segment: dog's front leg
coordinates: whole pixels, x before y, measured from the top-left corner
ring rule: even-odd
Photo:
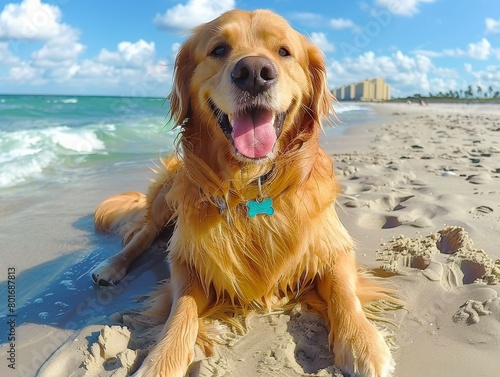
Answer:
[[[145,251],[149,248],[157,236],[159,232],[158,226],[153,221],[149,220],[144,225],[133,237],[119,253],[105,260],[95,267],[91,272],[91,277],[94,282],[101,286],[105,286],[114,285],[120,281],[127,273],[133,262]]]
[[[199,327],[199,320],[198,313],[205,309],[208,301],[196,277],[192,277],[184,264],[171,264],[171,285],[174,297],[171,311],[158,342],[146,358],[141,367],[134,375],[134,377],[184,377],[194,356],[194,347],[197,339]]]
[[[357,294],[358,274],[353,252],[348,251],[340,251],[333,266],[329,267],[318,281],[317,288],[320,295],[327,304],[327,312],[330,329],[329,340],[335,355],[335,364],[343,370],[352,376],[373,377],[389,377],[394,369],[392,356],[383,336],[371,322],[367,319]]]

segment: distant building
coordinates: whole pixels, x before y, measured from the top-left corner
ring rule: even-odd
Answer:
[[[339,87],[334,88],[332,92],[336,98],[340,101],[383,101],[390,100],[390,86],[381,78],[377,78],[373,79],[369,79],[359,82]]]

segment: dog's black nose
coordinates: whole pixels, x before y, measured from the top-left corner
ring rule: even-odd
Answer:
[[[231,72],[231,77],[234,84],[240,89],[254,95],[261,93],[269,89],[277,81],[277,75],[276,68],[270,60],[263,57],[253,56],[249,56],[238,61]]]

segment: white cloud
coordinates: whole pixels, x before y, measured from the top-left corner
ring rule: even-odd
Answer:
[[[19,84],[28,82],[36,85],[46,82],[41,78],[40,71],[33,67],[27,62],[18,62],[20,63],[10,68],[9,73],[9,79],[14,81]]]
[[[447,49],[443,50],[443,55],[451,57],[461,57],[465,56],[465,52],[461,49],[457,48],[453,49]]]
[[[60,23],[61,15],[60,9],[56,6],[41,3],[41,0],[25,0],[18,4],[6,4],[0,16],[0,39],[7,39],[44,40],[56,37],[62,33],[68,26]]]
[[[489,65],[483,70],[477,71],[473,71],[471,66],[470,73],[475,80],[475,81],[471,87],[475,88],[480,85],[485,93],[490,85],[495,91],[500,90],[500,65]]]
[[[0,38],[6,41],[0,49],[3,56],[0,60],[6,66],[8,74],[3,80],[12,83],[29,83],[35,85],[45,84],[50,79],[56,82],[62,82],[72,77],[77,70],[77,62],[79,55],[84,51],[85,46],[79,42],[79,30],[61,22],[62,14],[59,7],[43,3],[39,0],[25,0],[18,4],[11,3],[6,5],[0,14]],[[31,53],[30,58],[23,60],[11,53],[9,47],[24,40],[45,42],[42,47]]]
[[[489,56],[492,51],[491,50],[491,45],[489,41],[487,39],[483,38],[482,40],[477,43],[472,43],[468,45],[467,53],[470,58],[481,60],[486,60]]]
[[[83,79],[94,80],[99,78],[103,80],[112,78],[113,76],[114,69],[112,65],[109,65],[99,62],[99,59],[85,59],[81,64],[77,73],[78,77]]]
[[[177,42],[175,43],[171,46],[171,52],[175,55],[173,56],[177,55],[178,52],[181,46],[181,43]]]
[[[412,16],[419,12],[419,6],[423,3],[431,3],[436,0],[376,0],[376,4],[382,7],[386,8],[395,15],[406,16]]]
[[[485,19],[486,29],[486,33],[500,34],[500,19],[498,20],[496,20],[491,18],[487,18]]]
[[[154,23],[161,28],[176,31],[184,31],[189,30],[198,25],[209,21],[217,17],[221,14],[235,7],[235,0],[219,0],[215,1],[207,0],[188,0],[186,4],[178,4],[172,8],[168,9],[164,14],[157,14],[154,19]]]
[[[422,78],[426,78],[429,72],[430,62],[429,58],[422,56],[418,56],[418,59],[407,56],[400,51],[396,52],[390,56],[376,56],[374,52],[370,51],[354,58],[345,58],[342,62],[338,62],[332,66],[333,70],[331,77],[336,78],[341,78],[343,82],[338,84],[343,84],[375,77],[383,77],[389,82],[398,82],[400,86],[410,85],[414,85],[422,80]]]
[[[420,55],[426,56],[430,58],[437,58],[446,56],[449,57],[462,57],[466,56],[466,52],[458,48],[453,48],[455,49],[445,49],[441,51],[437,51],[421,49],[419,50],[414,50],[413,53]]]
[[[352,20],[348,19],[340,18],[336,18],[338,19],[331,19],[330,22],[330,26],[336,30],[349,28],[354,30],[358,30],[359,28]]]
[[[77,60],[79,55],[84,51],[85,47],[84,45],[78,42],[79,37],[79,33],[75,32],[75,30],[65,26],[66,32],[59,35],[51,39],[40,49],[32,53],[31,57],[32,59],[32,64],[37,67],[47,68],[66,67],[73,65]]]
[[[123,41],[118,44],[115,50],[111,51],[104,49],[95,57],[91,59],[86,59],[78,66],[74,75],[73,82],[80,82],[88,87],[105,87],[108,91],[119,90],[122,95],[138,96],[165,95],[168,89],[167,84],[171,78],[171,72],[168,68],[168,62],[164,60],[156,60],[155,43],[142,40],[135,42]]]
[[[135,96],[150,96],[157,95],[164,96],[167,92],[171,74],[167,61],[156,59],[155,43],[142,40],[134,42],[124,41],[118,44],[114,50],[103,50],[96,56],[81,61],[80,54],[84,46],[74,40],[75,35],[64,38],[54,38],[49,41],[40,49],[32,53],[29,59],[23,61],[10,53],[7,43],[0,42],[0,63],[6,66],[6,73],[0,78],[1,86],[14,88],[22,86],[35,93],[40,88],[45,88],[54,93],[117,94]]]
[[[4,65],[11,66],[15,65],[19,63],[20,59],[13,54],[10,50],[9,45],[7,42],[0,42],[0,63]]]
[[[460,90],[460,85],[455,79],[445,78],[437,76],[438,77],[433,77],[429,79],[429,89],[428,93],[423,92],[419,94],[427,95],[429,93],[435,94],[442,93],[447,93],[451,90],[453,92]]]
[[[155,56],[155,42],[147,42],[142,39],[134,43],[128,42],[129,41],[120,42],[117,47],[117,51],[111,52],[106,49],[101,50],[97,60],[102,63],[125,67],[141,67],[150,62]]]
[[[317,45],[323,52],[333,52],[335,49],[334,45],[330,42],[325,34],[320,32],[319,33],[315,32],[313,32],[310,37],[313,43]]]
[[[20,90],[33,92],[46,91],[53,93],[69,93],[143,95],[165,95],[168,89],[167,84],[171,76],[165,60],[156,59],[155,44],[141,39],[135,42],[125,41],[118,44],[115,49],[102,49],[98,55],[84,60],[81,57],[85,47],[80,41],[80,33],[78,29],[62,22],[62,11],[56,6],[45,4],[39,0],[23,0],[20,4],[7,4],[0,14],[0,66],[2,70],[0,84],[2,88],[16,93]],[[21,43],[25,40],[44,42],[40,48],[37,44],[29,44],[35,50],[26,58],[21,59],[12,52],[16,43]]]
[[[434,51],[432,50],[419,49],[411,51],[415,54],[425,56],[429,58],[434,58],[441,57],[445,54],[442,52]]]
[[[493,54],[500,58],[500,49],[496,49],[492,48],[491,44],[487,39],[483,38],[482,40],[476,43],[472,43],[468,44],[467,51],[459,48],[445,49],[441,51],[423,50],[418,50],[412,51],[416,54],[422,55],[431,58],[447,57],[462,58],[467,57],[478,60],[486,60]]]

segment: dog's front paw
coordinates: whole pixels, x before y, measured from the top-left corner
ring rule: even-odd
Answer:
[[[115,263],[109,259],[102,262],[95,267],[91,272],[91,278],[97,285],[102,286],[110,286],[114,285],[120,281],[126,274],[126,268],[119,266]]]
[[[345,372],[349,373],[353,377],[390,377],[394,371],[394,362],[389,348],[382,334],[378,331],[374,325],[366,320],[366,325],[359,329],[353,336],[348,339],[341,337],[337,337],[334,342],[335,363]]]

